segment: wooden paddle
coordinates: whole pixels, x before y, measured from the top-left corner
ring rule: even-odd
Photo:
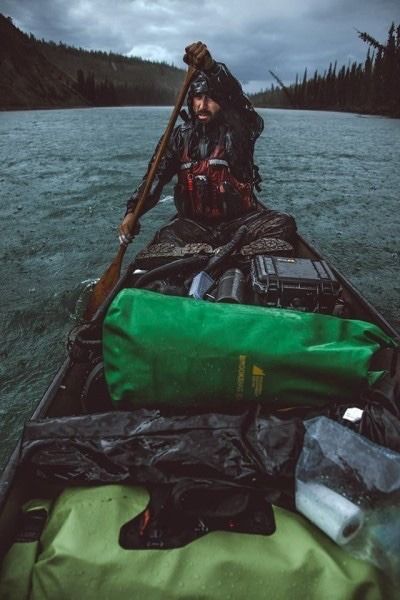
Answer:
[[[179,94],[173,111],[159,147],[149,170],[144,188],[137,203],[133,214],[132,230],[133,232],[137,223],[143,206],[154,179],[158,166],[167,146],[176,121],[184,101],[191,82],[196,71],[195,67],[189,66],[185,79]],[[122,261],[128,245],[120,245],[118,252],[114,259],[95,286],[89,299],[84,316],[85,320],[90,320],[116,284],[120,276]]]

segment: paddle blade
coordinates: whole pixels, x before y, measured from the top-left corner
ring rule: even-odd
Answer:
[[[84,317],[86,320],[90,320],[117,283],[120,276],[122,262],[127,246],[121,245],[118,252],[113,261],[97,283],[93,289],[87,305]]]

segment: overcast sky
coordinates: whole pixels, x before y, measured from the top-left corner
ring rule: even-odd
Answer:
[[[306,66],[310,75],[317,69],[322,73],[336,59],[339,66],[355,60],[360,61],[366,57],[367,46],[359,39],[355,30],[366,31],[384,43],[391,21],[400,24],[400,0],[0,0],[0,12],[13,18],[14,23],[25,32],[31,32],[37,37],[85,48],[109,51],[172,63],[183,68],[182,57],[184,46],[193,41],[202,40],[207,44],[216,59],[225,62],[250,92],[269,86],[271,81],[268,71],[272,70],[286,83],[293,82],[297,72],[301,78]]]

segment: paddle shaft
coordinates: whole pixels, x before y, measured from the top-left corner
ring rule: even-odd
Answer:
[[[184,82],[180,91],[173,111],[159,146],[150,167],[143,190],[142,190],[138,201],[133,212],[133,220],[131,226],[133,232],[138,221],[148,193],[154,180],[159,164],[167,146],[181,108],[196,70],[193,66],[189,66],[185,78]],[[90,320],[116,284],[120,276],[122,262],[127,246],[121,244],[118,252],[114,259],[95,286],[90,297],[85,313],[85,319]]]
[[[159,164],[167,146],[172,132],[184,101],[192,79],[197,70],[190,66],[189,66],[183,85],[181,89],[175,106],[164,134],[161,141],[156,155],[153,160],[146,178],[146,182],[142,192],[133,212],[133,221],[132,230],[133,232],[140,215],[140,214],[148,193],[154,180]]]

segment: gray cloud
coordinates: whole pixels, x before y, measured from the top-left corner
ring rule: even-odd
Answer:
[[[251,92],[269,85],[271,79],[268,71],[273,70],[286,82],[294,81],[297,72],[301,77],[306,66],[311,74],[316,68],[321,72],[336,60],[339,66],[355,60],[360,61],[366,57],[367,46],[357,37],[355,29],[364,30],[384,42],[391,21],[400,22],[400,0],[262,0],[140,0],[23,0],[0,0],[0,12],[12,17],[17,26],[39,38],[63,42],[89,49],[98,49],[165,61],[181,66],[184,46],[189,42],[201,39],[207,43],[216,58],[225,62]]]

